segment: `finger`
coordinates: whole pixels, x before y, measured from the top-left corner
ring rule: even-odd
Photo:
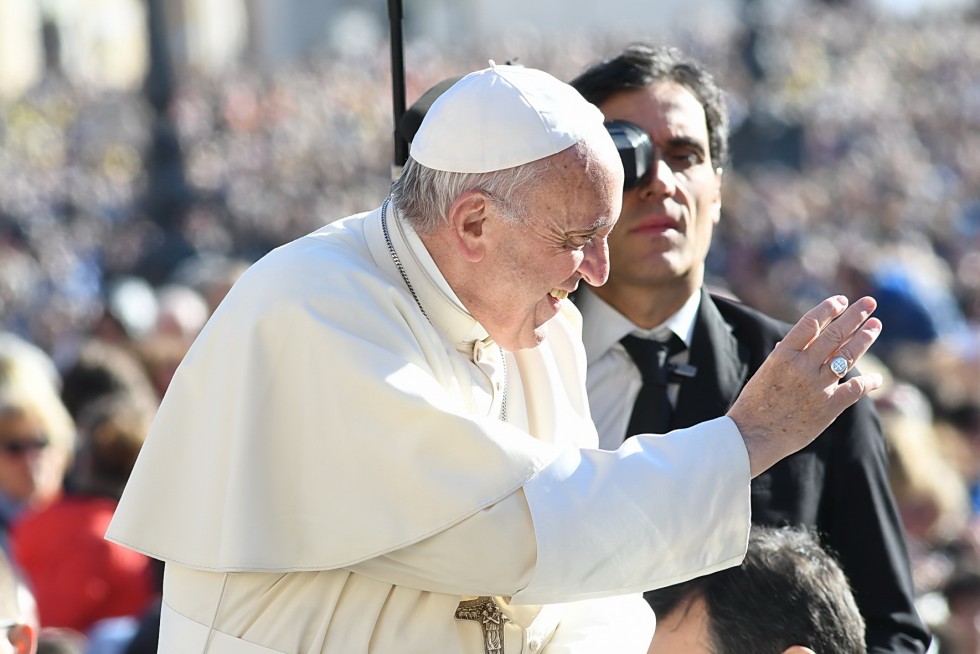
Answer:
[[[824,328],[820,334],[812,341],[808,348],[809,354],[816,358],[817,362],[822,363],[833,357],[842,346],[859,333],[876,307],[876,303],[872,297],[863,297],[853,303],[837,318]],[[851,364],[868,348],[852,350],[849,360]],[[875,321],[875,325],[880,329],[880,322]],[[858,345],[865,339],[859,339]]]
[[[838,414],[842,412],[864,396],[882,386],[883,380],[881,374],[875,372],[857,375],[841,383],[835,387],[831,402]]]
[[[846,360],[846,367],[842,374],[832,370],[838,377],[842,377],[853,368],[856,363],[868,350],[880,334],[882,327],[880,320],[872,317],[865,321],[838,350],[833,353],[827,362],[828,368],[833,369],[832,363],[838,356]]]
[[[781,346],[797,351],[804,351],[833,320],[842,314],[848,306],[847,298],[843,296],[837,296],[826,299],[803,315],[784,337],[781,342]]]

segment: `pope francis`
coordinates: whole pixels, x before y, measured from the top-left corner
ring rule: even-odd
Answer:
[[[727,416],[671,435],[639,435],[614,452],[599,450],[586,399],[579,314],[565,298],[580,282],[601,285],[611,272],[605,242],[619,214],[624,170],[599,111],[566,85],[538,70],[492,64],[463,78],[433,104],[414,139],[410,158],[381,208],[338,221],[272,252],[248,269],[216,311],[175,374],[106,537],[166,562],[159,651],[164,654],[362,653],[475,654],[646,652],[655,622],[639,592],[737,564],[744,555],[749,527],[749,478],[809,442],[846,407],[882,383],[876,375],[859,375],[843,383],[826,362],[841,356],[852,366],[880,332],[872,299],[830,298],[811,310],[778,346]]]

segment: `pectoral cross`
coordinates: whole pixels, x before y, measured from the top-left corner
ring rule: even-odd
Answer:
[[[461,601],[455,613],[455,619],[460,620],[468,620],[480,622],[484,636],[485,654],[504,654],[503,641],[503,632],[504,624],[510,621],[502,612],[493,597],[487,596],[482,596],[475,599]]]

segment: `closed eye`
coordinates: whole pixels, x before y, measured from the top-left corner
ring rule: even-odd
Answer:
[[[573,250],[582,250],[593,245],[598,237],[598,235],[593,233],[593,234],[574,237],[566,244],[566,248]]]

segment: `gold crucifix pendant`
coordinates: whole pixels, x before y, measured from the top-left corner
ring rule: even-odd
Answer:
[[[461,601],[455,613],[455,619],[460,620],[478,621],[481,625],[484,638],[485,654],[504,654],[503,643],[504,639],[503,632],[504,624],[510,621],[502,612],[493,597],[487,596],[482,596],[475,599]]]

